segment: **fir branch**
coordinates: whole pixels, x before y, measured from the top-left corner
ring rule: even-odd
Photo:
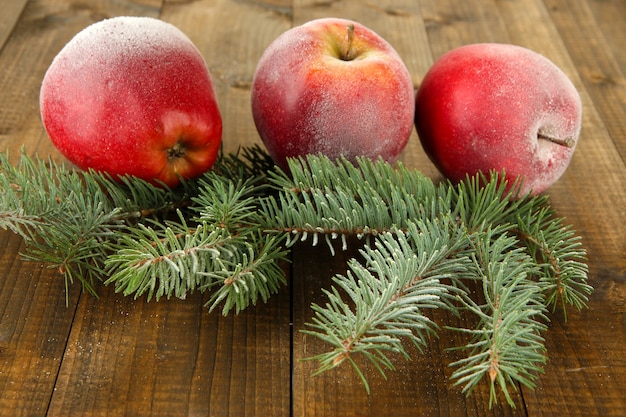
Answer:
[[[515,298],[528,300],[521,296],[528,287],[532,297],[540,297],[539,308],[545,308],[541,289],[547,288],[551,279],[541,266],[546,265],[559,273],[566,269],[554,266],[568,262],[571,271],[579,265],[571,260],[583,254],[572,250],[574,244],[543,222],[537,223],[537,208],[547,207],[547,199],[543,197],[519,197],[516,183],[510,188],[493,172],[490,177],[480,176],[470,178],[455,187],[446,183],[436,187],[424,180],[413,178],[421,187],[409,191],[397,186],[406,175],[403,166],[389,172],[389,165],[362,160],[355,166],[342,160],[332,162],[322,157],[309,157],[290,165],[293,178],[275,176],[270,179],[281,188],[276,198],[270,198],[263,207],[269,230],[290,233],[290,241],[305,240],[312,234],[314,245],[322,234],[327,240],[348,234],[373,237],[406,233],[411,223],[423,219],[448,225],[442,233],[463,230],[468,239],[457,248],[452,263],[465,256],[476,257],[479,248],[473,240],[486,234],[497,248],[501,238],[507,238],[507,247],[524,269],[525,284],[516,283]],[[314,320],[315,334],[335,347],[333,351],[317,356],[322,371],[328,369],[348,358],[358,374],[365,378],[352,357],[354,353],[361,352],[381,371],[390,367],[385,350],[402,353],[401,338],[389,340],[376,339],[364,348],[358,344],[360,334],[353,327],[359,324],[358,315],[348,310],[339,290],[333,287],[327,294],[329,302],[325,308],[313,306],[316,315]],[[528,353],[515,368],[503,351],[505,364],[491,368],[506,397],[516,381],[530,385],[532,378],[528,375],[539,368],[533,361],[545,361],[541,348],[530,342],[542,340],[521,331],[510,338],[517,343],[513,350],[529,345]],[[357,281],[371,283],[372,279],[380,279],[381,273],[374,277],[358,275],[352,262],[349,276],[337,278],[341,288],[357,306],[362,305],[363,288],[356,286]],[[451,281],[466,306],[472,306],[464,281],[481,279],[494,273],[488,270],[489,262],[473,271],[465,269],[454,275]],[[546,229],[561,240],[548,241],[535,252],[549,257],[551,263],[530,256],[531,242],[541,242],[542,234]],[[455,374],[470,391],[480,378],[475,374],[465,375],[467,365]],[[484,366],[482,352],[467,359],[473,366]],[[532,310],[534,335],[542,325],[537,320],[545,317]],[[475,330],[478,334],[492,334],[487,322]],[[368,331],[373,334],[384,329],[376,327],[374,318],[370,318]],[[524,242],[514,238],[521,230],[528,231]],[[586,271],[577,269],[579,282],[586,280]],[[433,246],[414,248],[416,254],[424,253]],[[577,294],[575,284],[568,294]],[[445,308],[454,310],[450,303],[444,303]],[[566,249],[555,255],[555,249]],[[560,278],[559,283],[572,284]],[[383,178],[391,178],[388,184]],[[497,333],[496,341],[502,340]],[[515,309],[515,304],[506,302]]]
[[[541,288],[532,278],[537,272],[537,267],[521,248],[516,247],[517,240],[513,237],[504,235],[494,236],[492,230],[488,229],[473,239],[475,250],[474,260],[476,271],[482,280],[484,304],[479,304],[468,296],[458,298],[465,307],[479,319],[479,323],[475,329],[451,328],[472,335],[472,340],[466,345],[456,349],[469,350],[469,356],[449,365],[458,368],[452,375],[456,385],[464,385],[463,391],[469,394],[483,378],[487,377],[490,384],[490,406],[497,400],[496,385],[499,386],[509,404],[515,406],[509,391],[518,382],[530,388],[534,387],[535,373],[542,372],[541,365],[545,363],[545,348],[540,333],[547,328],[543,321],[547,321]]]
[[[459,184],[453,197],[454,211],[469,230],[480,231],[486,227],[499,228],[500,233],[512,233],[518,237],[520,246],[525,247],[536,263],[542,267],[535,277],[542,287],[546,298],[545,304],[554,310],[560,304],[566,317],[567,306],[573,306],[578,309],[584,308],[593,289],[588,283],[588,267],[586,263],[586,251],[570,226],[563,225],[563,219],[558,218],[555,211],[550,207],[546,196],[526,197],[521,198],[517,193],[519,182],[515,182],[509,189],[500,176],[492,171],[489,178],[480,174]]]
[[[256,183],[265,182],[267,173],[276,170],[275,164],[269,154],[257,144],[251,146],[239,148],[236,152],[227,154],[221,153],[210,172],[215,172],[221,177],[232,180],[243,179],[255,179]]]
[[[134,294],[135,298],[147,293],[147,299],[175,296],[182,299],[200,287],[206,285],[199,272],[222,266],[217,264],[222,256],[229,256],[238,249],[231,243],[232,238],[224,229],[214,228],[207,224],[201,224],[191,229],[181,217],[181,223],[167,222],[163,224],[155,222],[151,226],[141,223],[134,227],[129,227],[121,238],[108,245],[112,253],[105,262],[110,276],[104,284],[114,283],[116,291],[128,295]]]
[[[286,283],[281,264],[288,259],[286,249],[297,241],[326,241],[333,252],[332,240],[341,238],[345,249],[349,235],[367,240],[359,261],[349,260],[347,276],[336,276],[325,306],[313,305],[314,317],[306,332],[329,343],[332,350],[314,357],[320,361],[320,372],[349,361],[369,389],[356,358],[359,354],[370,360],[381,373],[394,368],[393,356],[407,357],[407,341],[421,349],[438,329],[424,311],[440,307],[456,314],[459,307],[475,314],[479,323],[474,329],[456,329],[471,337],[467,345],[458,348],[468,350],[468,357],[455,362],[454,378],[468,393],[487,376],[494,402],[498,386],[510,403],[510,390],[520,383],[531,386],[545,359],[541,334],[546,306],[567,305],[583,308],[592,289],[587,283],[586,253],[571,227],[558,218],[545,197],[518,197],[517,184],[507,187],[496,173],[470,178],[456,186],[446,182],[437,185],[416,170],[362,158],[355,163],[315,156],[289,161],[289,174],[274,168],[269,155],[256,147],[241,149],[237,154],[221,155],[212,171],[171,191],[128,176],[119,182],[96,172],[77,172],[48,161],[23,156],[15,168],[9,164],[8,154],[0,157],[0,227],[21,235],[26,242],[25,258],[46,262],[66,278],[66,286],[78,279],[89,292],[95,292],[95,282],[101,280],[127,295],[184,298],[195,291],[210,292],[206,305],[211,311],[222,305],[222,313],[237,312],[270,296]],[[483,294],[469,296],[468,282],[482,282]]]
[[[209,300],[206,304],[210,311],[214,310],[223,301],[222,315],[226,315],[234,308],[236,314],[251,305],[255,305],[259,298],[266,303],[271,295],[277,293],[281,286],[286,284],[285,274],[281,267],[281,262],[286,260],[287,253],[282,246],[282,239],[272,236],[264,235],[255,240],[238,241],[237,250],[230,253],[228,258],[220,258],[221,269],[216,268],[209,271],[200,272],[201,276],[209,278],[203,289],[209,289],[213,291]]]
[[[588,269],[586,251],[582,246],[580,237],[576,235],[571,226],[563,224],[563,219],[557,218],[554,210],[547,206],[532,206],[525,217],[522,212],[517,214],[517,221],[512,231],[526,245],[529,253],[541,268],[539,282],[546,297],[545,304],[553,310],[560,305],[566,318],[567,305],[571,305],[580,310],[584,308],[593,289],[588,283]]]
[[[11,230],[23,237],[27,241],[32,238],[34,228],[42,223],[46,214],[51,212],[62,211],[63,207],[57,209],[64,201],[55,197],[53,191],[55,174],[59,172],[58,167],[49,161],[47,168],[43,161],[30,159],[23,152],[17,165],[13,166],[9,161],[9,152],[0,155],[0,182],[2,189],[0,196],[0,227]]]
[[[250,177],[230,179],[213,172],[208,172],[199,182],[199,194],[191,199],[194,203],[193,210],[198,213],[195,221],[203,221],[240,233],[245,233],[259,228],[261,220],[257,211],[258,200],[263,194],[265,187],[258,178]]]
[[[85,290],[97,297],[97,292],[94,286],[95,282],[99,281],[105,272],[103,261],[106,257],[106,251],[103,244],[115,235],[116,224],[113,220],[117,214],[116,210],[109,212],[102,210],[102,203],[95,206],[85,205],[79,216],[75,209],[64,216],[58,214],[54,216],[54,220],[48,219],[45,227],[40,227],[35,238],[31,241],[26,250],[22,255],[24,259],[46,263],[51,268],[56,269],[65,280],[66,294],[69,295],[69,285],[78,280]]]
[[[215,172],[207,173],[200,182],[200,194],[192,200],[197,204],[195,209],[199,214],[197,221],[210,223],[227,231],[236,242],[237,250],[231,253],[229,262],[220,268],[202,272],[211,281],[204,286],[214,292],[207,304],[212,312],[220,302],[224,302],[222,313],[227,314],[233,307],[237,313],[261,298],[264,302],[287,282],[279,263],[287,261],[287,252],[283,248],[284,236],[271,236],[263,233],[263,220],[258,210],[259,204],[263,199],[266,188],[264,177],[260,176],[250,177],[251,172],[244,169],[240,171],[246,178],[226,178]]]
[[[156,186],[144,180],[130,176],[122,176],[115,180],[106,174],[90,171],[84,174],[88,178],[94,178],[109,201],[109,204],[119,210],[118,220],[127,223],[136,223],[146,219],[162,219],[167,218],[169,214],[185,208],[190,205],[190,197],[196,193],[194,182],[183,181],[181,186],[173,191],[165,186]]]
[[[280,246],[280,239],[268,236],[251,239],[249,235],[233,236],[224,228],[204,222],[191,229],[181,217],[181,223],[167,222],[164,226],[156,222],[152,228],[140,223],[112,246],[114,253],[107,258],[106,265],[111,274],[105,284],[114,283],[116,291],[136,297],[146,294],[148,299],[175,296],[182,299],[197,290],[201,291],[212,290],[212,295],[207,304],[212,311],[219,303],[224,302],[223,312],[225,316],[233,307],[237,313],[260,298],[265,301],[286,282],[278,261],[285,259],[285,253]]]
[[[40,215],[35,213],[40,213],[44,211],[45,203],[46,199],[41,199],[37,198],[33,199],[33,203],[40,205],[36,207],[26,207],[24,201],[24,189],[27,188],[26,176],[20,175],[22,166],[26,163],[25,158],[22,158],[18,166],[13,166],[9,161],[8,151],[6,154],[0,154],[0,186],[2,191],[0,194],[0,228],[6,230],[10,230],[14,233],[19,235],[26,240],[30,239],[30,235],[29,231],[33,229],[40,220]],[[42,197],[47,197],[45,191]]]
[[[366,246],[361,252],[363,264],[354,259],[348,262],[349,270],[346,276],[339,275],[334,278],[334,283],[350,298],[350,303],[345,302],[336,286],[324,291],[329,300],[325,306],[313,305],[314,316],[313,323],[308,325],[314,330],[304,330],[307,334],[317,337],[334,347],[331,351],[309,358],[320,361],[318,373],[337,367],[345,360],[349,361],[369,392],[369,386],[363,373],[353,358],[357,354],[362,354],[385,376],[384,368],[395,369],[388,353],[395,353],[408,358],[403,341],[408,340],[420,350],[427,342],[427,335],[435,333],[436,325],[422,312],[426,309],[452,307],[447,301],[458,289],[442,282],[465,273],[468,257],[456,257],[456,252],[464,243],[465,237],[463,233],[449,234],[448,225],[435,222],[421,221],[408,224],[408,235],[401,231],[381,234],[372,246]],[[349,308],[348,304],[354,304],[354,311]]]
[[[259,247],[244,241],[259,231],[255,205],[250,205],[252,196],[261,196],[263,187],[254,182],[264,182],[259,171],[267,167],[268,156],[253,148],[242,152],[243,157],[228,154],[217,164],[222,174],[208,173],[200,181],[186,181],[175,190],[155,186],[135,177],[122,177],[120,182],[106,175],[91,171],[81,172],[47,161],[23,155],[16,167],[10,165],[8,153],[0,157],[0,184],[3,188],[0,204],[0,226],[21,235],[27,243],[24,259],[46,262],[63,276],[67,286],[77,279],[81,281],[84,288],[95,295],[94,282],[104,280],[106,284],[116,283],[116,289],[136,296],[147,293],[149,298],[174,295],[182,298],[197,288],[205,289],[211,287],[198,273],[216,268],[222,272],[228,269],[221,263],[209,263],[190,248],[200,240],[198,246],[209,245],[201,231],[212,230],[212,237],[224,235],[233,247],[223,246],[228,256],[235,259],[241,249],[251,259],[250,251],[254,251],[257,258],[279,261],[285,258],[284,251],[268,251],[281,238],[253,239]],[[275,290],[284,277],[265,266],[269,282],[265,284],[251,285],[252,291],[240,293],[236,306],[246,305],[245,297],[267,299],[267,294]],[[183,215],[179,216],[180,223],[166,220],[171,212],[189,209],[200,214],[190,220],[201,223],[199,227],[187,226]],[[162,262],[139,262],[136,258],[145,253],[147,247],[159,248]],[[239,218],[222,219],[221,224],[213,225],[216,207],[242,214]],[[230,185],[225,187],[229,176],[234,176],[237,190],[242,186],[246,189],[243,196]],[[161,279],[156,278],[162,265],[170,265],[169,274],[165,273]],[[133,265],[126,271],[119,271],[126,265]],[[231,241],[238,240],[245,243],[233,245]],[[218,203],[219,197],[231,200]],[[152,268],[136,268],[147,264]],[[236,265],[230,269],[238,274]],[[254,172],[255,181],[249,179]],[[238,206],[228,208],[232,202]]]
[[[84,176],[56,164],[52,160],[45,161],[22,154],[18,164],[14,168],[9,162],[8,153],[0,157],[0,182],[3,188],[0,212],[5,213],[0,218],[11,223],[3,227],[16,231],[26,240],[27,247],[23,257],[28,260],[44,262],[59,272],[64,278],[67,287],[76,280],[82,283],[83,289],[95,295],[94,283],[103,271],[102,259],[103,259],[102,243],[114,234],[119,224],[116,217],[120,211],[110,205],[97,180],[91,176]]]
[[[256,179],[230,179],[209,171],[198,183],[198,195],[190,198],[194,204],[190,209],[199,214],[191,219],[196,226],[190,226],[180,211],[178,221],[153,222],[149,225],[140,222],[136,227],[128,227],[125,235],[111,246],[113,253],[106,262],[111,275],[106,284],[115,283],[116,290],[137,297],[146,293],[148,299],[175,296],[182,299],[196,290],[213,292],[207,304],[211,311],[223,302],[223,314],[227,314],[233,307],[237,313],[260,298],[265,301],[286,282],[279,262],[286,260],[286,253],[282,248],[282,237],[262,235],[259,217],[256,208],[256,199],[264,185],[255,185]]]
[[[334,162],[324,156],[309,156],[305,159],[288,161],[290,173],[270,172],[270,181],[279,191],[278,197],[270,196],[262,202],[262,215],[266,222],[265,227],[268,231],[287,234],[287,245],[312,238],[313,245],[317,244],[321,235],[326,241],[331,251],[335,251],[330,241],[341,237],[344,249],[346,245],[345,236],[372,237],[393,229],[405,230],[407,219],[434,218],[442,211],[449,211],[450,193],[440,192],[432,181],[416,170],[409,170],[400,164],[395,168],[381,160],[374,162],[360,157],[355,165],[345,159],[339,159]]]
[[[517,191],[521,184],[517,181],[510,185],[504,180],[504,174],[490,171],[489,176],[479,173],[472,177],[468,177],[453,187],[452,204],[455,213],[470,232],[481,230],[487,225],[492,226],[496,225],[508,227],[511,216],[519,211],[525,199],[520,199]]]

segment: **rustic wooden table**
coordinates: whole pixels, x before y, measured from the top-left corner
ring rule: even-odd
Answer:
[[[312,301],[323,301],[320,288],[328,287],[330,276],[343,269],[347,254],[329,255],[327,250],[298,247],[293,253],[288,286],[266,303],[226,317],[205,311],[203,296],[149,303],[116,294],[111,287],[101,286],[99,299],[82,293],[77,284],[66,291],[56,272],[40,264],[21,260],[18,253],[24,249],[21,238],[0,229],[0,414],[31,416],[145,415],[264,416],[464,416],[468,415],[565,416],[626,416],[626,128],[626,0],[381,0],[377,1],[323,0],[194,0],[76,1],[72,0],[0,0],[0,150],[9,149],[15,157],[23,146],[27,153],[62,159],[47,138],[39,118],[38,95],[43,74],[54,56],[74,34],[96,20],[118,15],[156,16],[179,27],[195,42],[211,67],[224,119],[224,140],[227,151],[259,142],[250,114],[250,83],[258,58],[270,42],[287,28],[321,16],[349,17],[374,29],[396,48],[410,70],[416,87],[435,58],[458,45],[484,41],[521,44],[547,56],[568,74],[581,93],[584,107],[582,138],[568,172],[548,192],[554,207],[582,236],[589,255],[590,282],[595,288],[587,310],[569,313],[567,322],[559,313],[552,315],[545,337],[549,360],[535,390],[518,389],[515,410],[501,402],[489,411],[487,386],[482,386],[468,398],[449,382],[451,354],[445,349],[455,342],[445,336],[432,340],[423,355],[411,350],[413,359],[388,374],[388,381],[370,371],[371,392],[368,396],[349,365],[313,378],[316,363],[299,360],[324,347],[299,332],[310,318]],[[423,153],[415,132],[401,160],[435,179],[440,177]]]

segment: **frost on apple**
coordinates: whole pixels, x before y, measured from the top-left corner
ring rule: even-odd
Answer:
[[[194,177],[209,169],[216,159],[221,141],[222,123],[209,70],[201,54],[187,36],[174,26],[158,19],[143,17],[117,17],[95,23],[77,34],[56,56],[43,79],[40,95],[40,105],[43,123],[53,143],[65,157],[82,169],[93,169],[106,172],[115,177],[119,175],[133,175],[151,182],[174,186],[183,178]]]
[[[80,56],[84,59],[73,62],[79,67],[81,63],[95,59],[104,64],[114,65],[118,59],[126,59],[130,61],[153,51],[157,52],[162,49],[179,50],[183,48],[190,50],[196,50],[188,38],[177,28],[160,20],[144,17],[128,17],[122,16],[117,18],[108,20],[104,23],[92,25],[86,30],[79,32],[67,46],[67,56]],[[101,65],[102,71],[108,72],[109,66]],[[101,42],[106,38],[108,42]],[[92,74],[96,77],[100,74]],[[158,37],[153,34],[159,33]]]
[[[396,51],[378,35],[360,24],[343,19],[328,18],[314,20],[284,33],[268,46],[260,60],[254,75],[252,90],[252,108],[255,124],[262,140],[276,163],[283,168],[287,167],[286,158],[321,153],[333,159],[342,156],[353,161],[358,156],[395,161],[406,145],[413,128],[414,100],[413,84],[407,69]]]
[[[524,180],[520,195],[541,193],[560,178],[567,168],[575,150],[581,127],[582,106],[579,94],[565,73],[549,60],[541,55],[522,47],[503,44],[475,44],[461,47],[444,54],[427,73],[417,93],[415,122],[418,134],[427,154],[444,175],[455,182],[478,172],[505,171],[510,184],[517,178]]]

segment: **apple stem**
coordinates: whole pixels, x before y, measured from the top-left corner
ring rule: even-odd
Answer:
[[[345,54],[344,55],[344,60],[347,61],[351,61],[353,58],[352,53],[353,55],[353,47],[354,33],[355,29],[354,24],[350,23],[346,26],[347,32],[347,49]]]
[[[574,147],[574,146],[576,142],[573,138],[569,137],[568,137],[564,139],[556,138],[542,133],[538,133],[538,138],[541,139],[547,140],[556,144],[570,148]]]

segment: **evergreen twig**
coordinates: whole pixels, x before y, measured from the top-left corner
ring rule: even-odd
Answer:
[[[272,180],[281,191],[277,197],[270,197],[263,205],[269,231],[290,234],[288,245],[296,240],[307,240],[311,235],[313,245],[322,238],[327,240],[341,237],[344,243],[346,234],[379,238],[387,233],[399,235],[407,231],[411,223],[420,220],[442,227],[423,231],[422,235],[464,230],[467,236],[466,247],[458,248],[454,262],[469,256],[474,259],[480,247],[475,243],[487,233],[489,243],[497,247],[500,238],[512,243],[506,247],[527,270],[520,276],[514,269],[500,276],[498,280],[515,280],[517,301],[524,301],[526,296],[541,297],[542,306],[554,305],[554,300],[559,296],[562,306],[584,307],[591,288],[587,283],[585,252],[570,227],[563,227],[562,222],[549,207],[545,197],[521,197],[517,192],[519,183],[507,185],[497,173],[469,178],[457,186],[445,183],[437,187],[417,171],[409,171],[400,164],[392,170],[388,164],[360,159],[356,167],[344,160],[331,161],[326,158],[310,157],[290,164],[291,177],[276,175]],[[324,307],[314,305],[315,317],[312,325],[317,331],[309,331],[335,348],[316,357],[320,362],[320,370],[327,370],[341,363],[337,358],[350,359],[353,351],[362,351],[355,344],[361,335],[357,313],[348,310],[339,290],[325,291],[330,302]],[[497,369],[491,385],[492,402],[495,398],[495,380],[509,401],[508,387],[514,387],[514,380],[531,386],[532,378],[529,373],[540,369],[542,346],[529,343],[539,341],[543,325],[539,320],[545,316],[532,309],[518,309],[507,299],[506,304],[512,306],[508,321],[529,324],[528,333],[513,333],[514,351],[526,349],[527,355],[520,358],[520,368],[506,362]],[[465,306],[476,312],[484,308],[467,302],[471,299],[463,280],[484,280],[492,275],[487,269],[493,263],[502,264],[497,251],[472,272],[464,271],[452,276],[453,287],[461,291],[459,298]],[[372,280],[351,262],[349,278],[336,277],[336,281],[355,305],[355,311],[373,309],[374,305],[364,304],[360,298],[365,291],[345,282]],[[368,346],[366,356],[382,373],[384,367],[391,368],[383,351],[406,352],[397,348],[395,340]],[[453,365],[465,365],[454,374],[470,393],[484,374],[468,371],[467,362],[460,361]],[[467,358],[473,366],[488,370],[494,363],[483,353]],[[392,282],[397,271],[388,275],[377,273],[376,280]],[[485,322],[475,332],[479,334],[493,333]],[[447,218],[455,219],[457,227],[451,228]],[[427,248],[415,248],[415,253],[427,253]],[[526,281],[521,285],[514,279],[523,276]],[[354,362],[350,360],[360,376],[365,378]],[[526,320],[527,311],[532,311],[532,320]],[[405,263],[402,256],[393,262]],[[369,332],[380,330],[373,325]],[[500,341],[500,333],[495,333],[496,340]],[[339,329],[331,325],[342,323]],[[380,250],[375,240],[373,247]]]
[[[437,326],[422,312],[426,309],[441,308],[455,309],[450,300],[459,289],[444,282],[467,274],[469,257],[459,256],[457,251],[465,244],[465,233],[442,233],[447,227],[432,222],[419,220],[407,223],[407,233],[399,231],[382,233],[372,246],[366,246],[361,251],[363,263],[353,259],[348,262],[349,270],[346,276],[338,275],[333,279],[337,286],[324,291],[330,301],[325,306],[313,305],[314,317],[310,329],[303,332],[321,338],[335,348],[331,351],[311,358],[320,361],[319,372],[334,368],[347,359],[361,378],[368,392],[369,386],[363,373],[353,358],[357,354],[363,354],[384,375],[384,368],[395,369],[387,353],[398,353],[408,358],[403,341],[408,339],[419,349],[427,344],[427,335],[434,334]],[[343,300],[339,288],[349,297],[349,302]],[[347,305],[354,305],[353,311]]]
[[[347,274],[335,276],[332,288],[323,290],[328,300],[325,305],[313,305],[314,318],[303,332],[325,341],[331,349],[312,358],[320,362],[319,372],[350,362],[369,390],[368,382],[355,357],[361,355],[383,374],[394,367],[394,355],[408,358],[407,341],[421,350],[439,327],[424,313],[431,309],[469,312],[478,319],[475,329],[454,329],[469,336],[467,343],[457,348],[469,355],[453,363],[453,378],[468,394],[485,378],[490,385],[492,403],[497,397],[497,386],[512,405],[510,391],[519,383],[531,387],[545,360],[543,341],[547,307],[584,308],[592,289],[587,282],[586,252],[572,228],[556,215],[545,197],[519,197],[517,183],[508,188],[498,173],[473,177],[456,186],[446,182],[437,185],[416,170],[360,158],[356,164],[315,156],[289,161],[289,174],[274,167],[269,156],[257,146],[220,157],[212,171],[172,191],[129,176],[119,182],[96,172],[78,172],[57,164],[23,155],[16,166],[10,165],[8,153],[0,156],[0,227],[20,235],[26,241],[25,259],[43,261],[58,271],[68,286],[77,279],[88,292],[96,293],[96,283],[102,281],[128,296],[154,298],[185,297],[197,290],[210,292],[207,308],[238,312],[259,300],[265,301],[286,282],[281,263],[287,260],[288,248],[300,240],[314,245],[323,239],[334,252],[333,241],[340,238],[345,249],[351,235],[366,240],[359,259],[349,260]],[[468,282],[480,282],[483,290],[478,298],[468,289]]]
[[[536,373],[542,372],[541,366],[545,361],[543,338],[540,333],[546,329],[545,306],[540,286],[531,278],[539,273],[539,267],[531,261],[528,254],[518,246],[515,238],[504,234],[494,235],[494,231],[488,228],[483,232],[476,234],[472,237],[472,245],[475,249],[472,255],[476,274],[482,282],[484,303],[480,304],[466,294],[459,295],[459,299],[464,307],[479,319],[479,323],[475,329],[452,328],[455,330],[469,334],[471,339],[466,345],[458,348],[469,351],[469,356],[449,365],[458,368],[452,375],[456,385],[464,385],[463,391],[470,393],[483,378],[487,378],[490,385],[490,407],[497,399],[496,386],[499,386],[509,404],[514,407],[514,402],[509,392],[510,388],[516,389],[516,381],[533,389]]]

